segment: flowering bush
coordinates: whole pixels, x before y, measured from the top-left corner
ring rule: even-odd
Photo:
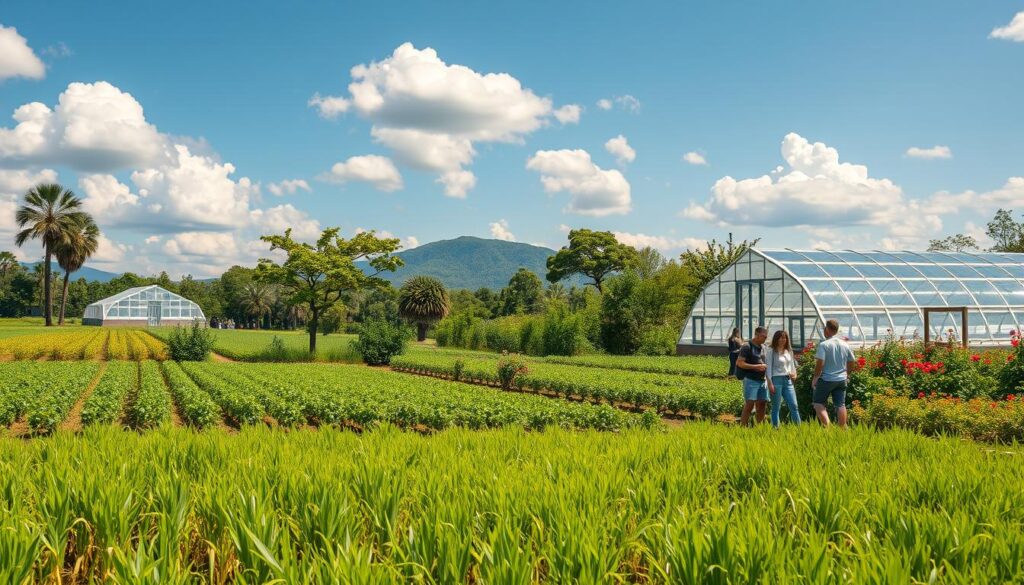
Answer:
[[[900,427],[914,430],[927,435],[950,435],[961,436],[983,441],[1008,443],[1024,441],[1024,399],[1013,394],[1008,395],[1005,400],[996,400],[976,398],[965,400],[955,396],[921,393],[914,399],[888,392],[878,396],[869,404],[853,403],[852,416],[854,421],[880,428]]]
[[[1020,343],[1020,334],[1016,331],[1011,331],[1011,341],[1012,349],[1007,355],[1001,366],[998,376],[998,387],[1000,392],[1006,395],[1013,394],[1020,394],[1024,393],[1024,344]]]
[[[528,368],[525,360],[520,355],[503,352],[497,363],[497,373],[500,385],[504,389],[511,389],[516,387],[518,378],[523,375],[528,373]]]

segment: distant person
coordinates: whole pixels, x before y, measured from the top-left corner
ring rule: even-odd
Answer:
[[[764,360],[763,345],[767,338],[768,333],[766,327],[760,326],[755,329],[753,338],[741,347],[737,360],[736,365],[743,372],[743,385],[744,405],[741,416],[741,423],[744,427],[748,425],[751,412],[756,410],[756,423],[764,422],[766,406],[768,399],[768,391],[766,383],[766,373],[767,367]]]
[[[826,322],[824,332],[826,340],[819,344],[816,350],[816,365],[812,382],[813,392],[813,407],[822,425],[829,426],[830,422],[826,407],[826,403],[830,395],[837,414],[839,427],[845,427],[847,423],[847,411],[845,401],[849,375],[856,368],[856,357],[846,341],[838,336],[839,324],[834,318]]]
[[[784,400],[788,409],[791,422],[797,425],[801,423],[797,402],[794,383],[797,377],[797,367],[788,332],[780,330],[774,333],[771,342],[765,352],[765,359],[768,370],[767,384],[771,399],[771,423],[775,428],[779,428],[781,404]]]
[[[739,353],[743,343],[743,339],[739,327],[735,327],[732,332],[728,340],[729,356],[730,365],[728,375],[731,377],[736,375],[736,364]]]

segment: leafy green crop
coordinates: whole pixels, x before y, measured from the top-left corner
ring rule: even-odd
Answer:
[[[99,382],[88,399],[84,403],[81,414],[82,424],[107,424],[115,422],[121,418],[125,400],[128,396],[134,392],[138,382],[138,366],[133,362],[114,361],[109,363]]]

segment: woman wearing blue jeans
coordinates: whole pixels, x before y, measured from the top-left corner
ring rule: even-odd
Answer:
[[[771,422],[774,427],[779,427],[780,411],[783,399],[789,411],[791,421],[795,424],[799,425],[801,421],[798,410],[794,384],[797,375],[796,370],[796,361],[792,351],[789,335],[786,331],[780,330],[774,333],[770,346],[765,352],[765,361],[768,371],[767,379],[769,392],[771,397]]]

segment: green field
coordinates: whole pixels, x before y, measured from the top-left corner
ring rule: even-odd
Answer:
[[[241,361],[308,361],[308,334],[302,331],[244,330],[211,329],[214,339],[213,351],[228,358]],[[317,344],[317,361],[334,361],[354,363],[360,360],[359,355],[349,347],[356,336],[347,334],[318,335]],[[168,326],[148,329],[153,335],[166,340],[174,329]],[[269,355],[272,340],[276,337],[281,340],[285,351],[282,355]]]
[[[500,430],[451,430],[428,436],[385,428],[362,434],[329,430],[285,432],[252,426],[235,435],[168,428],[139,435],[105,427],[28,442],[0,438],[0,582],[77,582],[93,577],[134,582],[205,583],[396,583],[608,583],[612,582],[747,583],[1004,583],[1024,581],[1024,508],[1019,503],[1020,449],[989,449],[970,442],[928,439],[906,432],[830,431],[808,426],[777,431],[697,423],[669,431],[591,432]]]

